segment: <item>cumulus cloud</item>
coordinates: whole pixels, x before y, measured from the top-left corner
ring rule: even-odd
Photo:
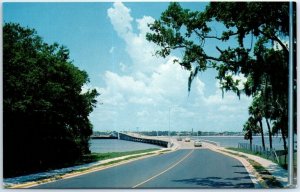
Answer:
[[[241,110],[241,107],[244,108],[249,105],[252,99],[243,95],[239,98],[235,93],[231,92],[224,92],[223,94],[220,88],[220,84],[217,80],[215,84],[216,89],[215,93],[211,95],[202,97],[202,103],[207,106],[217,106],[218,110],[220,111],[224,111],[231,112]],[[245,81],[246,83],[246,78],[242,75],[238,76],[234,76],[233,79],[238,79],[240,80],[239,84],[240,88],[243,88]]]
[[[165,60],[161,58],[155,57],[155,51],[157,47],[154,43],[148,42],[145,37],[146,33],[150,31],[148,24],[153,23],[155,19],[149,16],[145,16],[139,19],[133,20],[130,14],[131,10],[119,2],[115,2],[113,7],[108,9],[108,16],[115,30],[120,37],[125,41],[126,45],[126,50],[132,61],[134,66],[133,70],[137,71],[141,71],[141,72],[150,74],[161,62],[165,62]],[[133,22],[135,22],[137,26],[138,33],[133,33]]]
[[[179,66],[172,63],[174,58],[170,58],[169,62],[159,65],[158,67],[151,75],[146,78],[144,74],[138,73],[137,77],[135,74],[129,75],[121,75],[110,71],[106,71],[104,75],[104,79],[106,84],[106,89],[104,92],[103,97],[107,96],[108,100],[112,98],[116,95],[123,93],[124,99],[130,102],[141,104],[167,105],[172,102],[176,102],[184,101],[187,96],[187,81],[189,74],[188,72],[184,70]],[[201,86],[204,87],[204,83],[197,79],[196,83],[200,92],[204,92],[201,90]],[[117,101],[123,102],[121,99]]]
[[[197,76],[192,85],[192,95],[188,96],[188,78],[190,73],[177,64],[172,63],[174,59],[180,59],[178,56],[172,55],[164,59],[154,56],[155,50],[158,49],[155,44],[148,42],[145,38],[146,33],[150,31],[148,24],[154,22],[153,18],[149,16],[144,16],[138,19],[132,18],[130,9],[120,2],[115,2],[112,7],[108,9],[107,14],[114,29],[118,35],[125,44],[125,50],[129,57],[132,63],[126,61],[126,65],[121,61],[119,61],[119,69],[124,74],[120,74],[116,71],[106,71],[100,75],[104,81],[104,86],[98,89],[101,94],[101,101],[105,107],[99,107],[94,114],[98,114],[104,115],[106,119],[111,120],[108,116],[111,115],[119,120],[114,122],[114,127],[120,126],[124,128],[139,126],[136,124],[141,124],[151,130],[160,129],[167,130],[168,118],[170,114],[172,121],[172,126],[176,125],[176,129],[186,130],[191,128],[190,124],[201,125],[205,128],[204,124],[209,124],[210,121],[219,119],[221,121],[226,113],[236,114],[243,106],[239,107],[237,96],[233,94],[227,94],[222,99],[222,94],[216,84],[216,92],[211,95],[206,95],[206,84]],[[114,47],[112,47],[109,53],[114,54]],[[242,83],[244,78],[237,76],[233,78],[240,78]],[[178,107],[172,107],[175,103]],[[199,127],[194,127],[196,131]],[[172,110],[168,111],[171,106]],[[212,116],[217,113],[218,115]]]
[[[128,35],[131,34],[132,30],[132,27],[131,22],[133,19],[130,14],[131,10],[129,9],[120,2],[115,2],[112,8],[109,8],[107,12],[113,26],[115,30],[121,38],[127,38]]]

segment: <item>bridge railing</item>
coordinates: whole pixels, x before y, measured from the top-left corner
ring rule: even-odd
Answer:
[[[212,144],[216,146],[220,146],[220,143],[218,142],[208,140],[202,139],[199,140],[201,141]]]
[[[170,145],[168,141],[161,140],[157,139],[153,139],[141,137],[137,137],[133,136],[123,133],[119,133],[119,139],[124,140],[132,141],[135,142],[139,142],[152,144],[164,147],[169,147],[169,145]]]

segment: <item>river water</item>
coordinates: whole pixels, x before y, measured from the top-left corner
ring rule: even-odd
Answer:
[[[141,150],[153,148],[161,148],[160,146],[149,144],[122,140],[112,139],[92,139],[90,142],[90,148],[91,152],[101,153],[108,152],[121,152],[128,151]],[[244,140],[244,136],[199,136],[198,139],[210,140],[211,141],[217,142],[223,147],[238,147],[238,143],[249,143],[249,140]],[[279,137],[272,137],[273,144],[273,148],[276,150],[282,150],[283,148],[283,140]],[[262,146],[261,136],[254,136],[253,139],[253,144]],[[265,137],[265,143],[266,147],[269,147],[269,140],[268,136]],[[196,139],[196,136],[192,138]]]
[[[212,141],[217,142],[223,147],[238,147],[238,143],[250,143],[249,140],[245,140],[243,136],[200,136],[197,138],[201,139],[208,140]],[[284,148],[283,145],[283,141],[281,137],[272,137],[272,144],[274,149],[277,150],[281,150]],[[261,136],[253,136],[253,144],[256,145],[262,146],[262,143]],[[269,137],[267,136],[264,137],[265,142],[265,146],[269,148]]]

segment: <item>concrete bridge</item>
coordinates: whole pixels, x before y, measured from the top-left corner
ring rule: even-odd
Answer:
[[[171,146],[171,142],[164,138],[151,138],[139,135],[140,134],[126,133],[120,133],[119,131],[118,135],[118,139],[123,140],[131,141],[135,142],[139,142],[152,144],[164,147],[169,147]]]

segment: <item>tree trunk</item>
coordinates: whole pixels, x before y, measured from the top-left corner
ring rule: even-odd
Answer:
[[[270,149],[272,149],[272,135],[270,126],[269,122],[267,118],[265,118],[267,124],[269,135],[269,139]]]
[[[285,157],[284,162],[285,160],[284,164],[287,165],[287,147],[286,138],[283,131],[283,128],[281,128],[281,132],[284,145]]]
[[[263,121],[259,120],[260,128],[261,128],[261,132],[262,142],[263,150],[265,150],[265,143],[264,138],[263,127],[262,122]]]
[[[250,151],[252,151],[252,143],[253,139],[252,134],[252,130],[250,128],[249,133],[250,147]]]

